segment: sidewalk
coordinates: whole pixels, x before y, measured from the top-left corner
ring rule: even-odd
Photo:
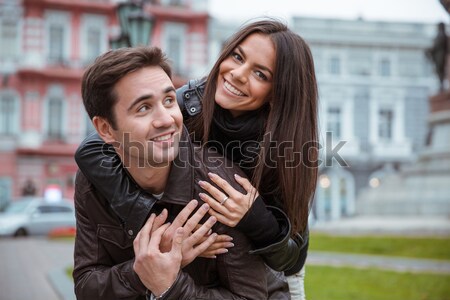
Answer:
[[[0,299],[5,300],[43,300],[74,299],[73,284],[65,273],[65,269],[73,264],[73,241],[59,241],[49,240],[43,237],[39,238],[26,237],[15,239],[10,238],[0,239]],[[66,282],[64,294],[73,295],[73,298],[62,298],[55,287],[59,287]],[[56,271],[59,275],[55,281],[50,281],[50,274],[55,274]]]

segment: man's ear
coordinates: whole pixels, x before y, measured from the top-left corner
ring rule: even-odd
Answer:
[[[112,127],[109,122],[105,118],[97,116],[95,116],[92,121],[95,128],[98,133],[103,140],[107,143],[111,144],[116,141],[113,128]]]

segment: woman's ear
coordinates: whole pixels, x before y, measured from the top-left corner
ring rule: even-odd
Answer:
[[[92,120],[94,126],[99,135],[106,143],[113,144],[113,142],[116,142],[116,140],[113,129],[109,122],[105,118],[97,116],[95,116]]]

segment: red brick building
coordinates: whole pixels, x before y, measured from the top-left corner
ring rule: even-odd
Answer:
[[[109,39],[119,34],[120,30],[116,14],[116,6],[121,1],[105,0],[0,0],[0,140],[0,205],[10,198],[23,194],[26,185],[31,182],[37,195],[43,195],[47,186],[57,184],[61,189],[64,197],[73,198],[74,178],[77,168],[73,158],[74,151],[81,140],[93,129],[83,107],[80,93],[81,77],[84,69],[95,57],[109,49]],[[207,0],[193,0],[177,1],[162,0],[158,1],[145,1],[145,10],[155,19],[150,44],[160,46],[173,62],[176,84],[181,84],[188,78],[201,76],[207,66],[207,37],[208,25]]]

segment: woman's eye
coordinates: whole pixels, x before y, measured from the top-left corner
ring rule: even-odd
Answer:
[[[268,79],[266,75],[262,72],[261,71],[257,71],[255,72],[258,77],[264,80],[267,80]]]
[[[234,59],[240,62],[244,61],[243,60],[241,56],[242,55],[237,54],[239,53],[233,52],[231,55]]]

